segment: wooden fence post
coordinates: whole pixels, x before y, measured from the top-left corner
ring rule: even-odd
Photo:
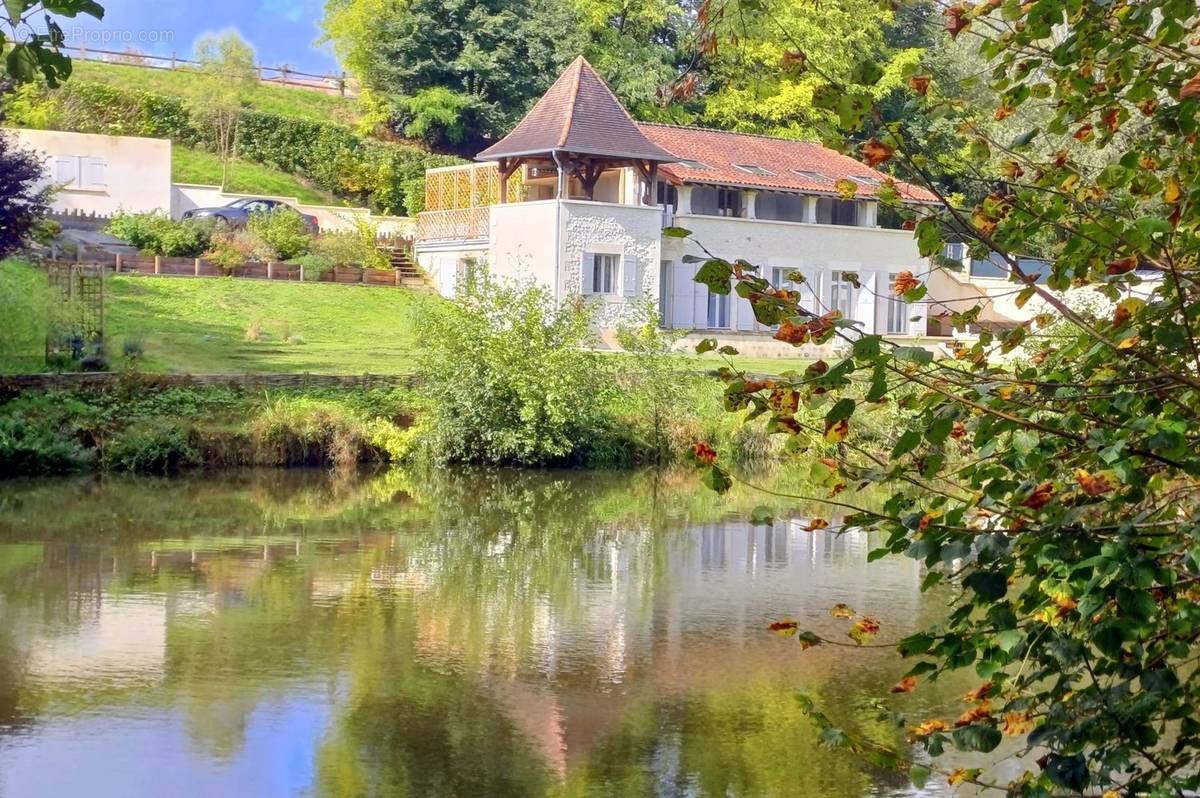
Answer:
[[[121,274],[123,265],[123,255],[120,253],[115,253],[115,273]]]
[[[367,283],[367,278],[366,276],[367,272],[367,268],[360,268],[360,283],[365,284]]]
[[[299,268],[299,281],[304,283],[305,279],[305,269],[302,263]]]
[[[161,272],[161,256],[155,254],[154,261],[154,274],[158,276]]]
[[[397,268],[395,271],[395,284],[398,288],[402,285],[401,270]]]
[[[197,257],[194,260],[194,276],[199,278],[201,271],[201,259]]]
[[[267,272],[266,272],[268,281],[269,280],[273,279],[273,261],[268,260],[266,266]]]

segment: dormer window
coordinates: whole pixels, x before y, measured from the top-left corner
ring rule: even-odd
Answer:
[[[680,159],[677,163],[687,168],[697,170],[708,170],[712,168],[710,166],[700,161],[688,159]]]
[[[792,172],[797,175],[806,179],[816,182],[820,182],[827,183],[832,182],[831,178],[815,170],[811,170],[793,169]]]
[[[767,177],[774,176],[775,173],[761,166],[753,164],[733,164],[735,168],[744,172],[758,176]]]

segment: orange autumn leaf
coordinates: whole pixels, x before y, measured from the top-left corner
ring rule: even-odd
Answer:
[[[876,167],[892,158],[895,149],[876,138],[872,138],[863,144],[861,150],[864,162],[869,166]]]
[[[997,121],[1001,121],[1015,113],[1015,108],[1006,104],[998,107],[994,114],[994,119]]]
[[[824,519],[817,518],[811,520],[805,528],[805,531],[817,531],[825,529],[829,527],[829,522]]]
[[[1009,712],[1004,715],[1001,729],[1004,734],[1010,736],[1017,736],[1026,734],[1033,730],[1035,724],[1032,715],[1028,712]]]
[[[932,76],[926,74],[914,75],[908,79],[908,85],[918,94],[924,96],[927,94]]]
[[[917,683],[917,679],[912,676],[907,676],[902,679],[890,689],[890,693],[909,693],[915,690]]]
[[[916,737],[927,737],[937,732],[945,731],[948,725],[943,721],[939,719],[934,719],[925,721],[917,726],[910,727],[910,733]]]
[[[854,617],[854,610],[844,603],[838,603],[830,611],[830,615],[835,618],[849,619]]]
[[[1093,124],[1087,123],[1078,128],[1073,135],[1074,138],[1082,142],[1092,138],[1093,132]]]
[[[1113,486],[1104,475],[1093,475],[1084,469],[1077,469],[1075,473],[1076,481],[1085,494],[1091,497],[1097,497],[1106,493],[1112,490]]]
[[[1164,202],[1174,205],[1180,201],[1182,194],[1182,186],[1177,176],[1171,176],[1166,180],[1163,196]]]
[[[958,5],[946,9],[941,13],[946,16],[945,27],[953,39],[956,38],[959,33],[970,25],[970,20],[968,17],[968,9],[964,6]]]
[[[950,436],[957,440],[961,440],[967,436],[968,432],[966,425],[962,421],[957,421],[953,424]]]
[[[994,686],[993,682],[989,681],[983,683],[978,687],[964,695],[964,700],[969,702],[976,701],[980,701],[986,699],[992,690]]]
[[[962,768],[957,768],[948,775],[948,782],[949,786],[957,786],[964,782],[976,779],[980,775],[981,770],[977,768],[966,769]]]
[[[980,704],[965,711],[955,722],[955,727],[962,727],[990,717],[992,713],[991,707],[989,702],[984,699]]]
[[[901,296],[917,288],[921,285],[911,271],[904,270],[897,275],[892,287],[892,292],[894,295]]]
[[[851,628],[847,634],[859,645],[862,645],[873,637],[880,630],[880,624],[878,620],[869,616],[862,616]]]

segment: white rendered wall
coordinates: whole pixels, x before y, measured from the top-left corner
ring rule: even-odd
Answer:
[[[46,162],[46,182],[55,185],[66,183],[54,196],[51,206],[55,212],[92,214],[109,216],[119,211],[138,212],[171,211],[171,141],[162,139],[22,129],[5,129],[4,134],[13,136],[24,148],[39,152]],[[73,159],[88,159],[93,180],[85,185],[61,179]]]
[[[820,306],[830,307],[830,273],[835,270],[857,272],[863,284],[882,296],[872,301],[869,295],[860,294],[852,315],[870,332],[884,332],[886,320],[886,296],[889,292],[888,275],[907,270],[919,275],[929,271],[928,261],[920,256],[911,231],[864,227],[812,224],[680,214],[675,224],[692,231],[692,239],[664,239],[664,258],[675,262],[676,288],[681,290],[685,281],[678,278],[684,270],[693,276],[699,265],[681,265],[683,254],[706,256],[700,244],[713,254],[731,261],[740,258],[758,266],[769,280],[774,268],[801,271],[811,284],[819,283]],[[748,301],[735,296],[731,300],[731,330],[760,331]],[[697,298],[691,326],[703,328],[707,320],[699,318],[701,309],[707,305],[706,296]],[[912,333],[923,332],[923,322],[912,322]],[[914,315],[924,312],[921,305],[913,305]],[[679,301],[680,295],[677,289],[672,300]],[[807,296],[808,289],[801,289],[802,296]]]
[[[556,268],[559,261],[559,246],[561,241],[562,219],[559,213],[557,199],[533,202],[502,204],[490,206],[489,229],[488,267],[491,275],[523,281],[532,281],[544,287],[553,294],[561,296],[556,278]]]
[[[599,322],[601,327],[612,328],[630,312],[639,300],[658,298],[661,251],[662,210],[655,207],[566,200],[563,204],[564,233],[560,277],[563,297],[583,293],[583,258],[585,253],[607,253],[621,256],[623,272],[627,265],[637,270],[631,279],[632,288],[627,292],[623,278],[615,294],[595,297],[591,300],[599,304]]]

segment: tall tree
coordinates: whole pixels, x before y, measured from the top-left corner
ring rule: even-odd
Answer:
[[[751,268],[712,258],[697,275],[712,291],[749,297],[759,322],[779,325],[778,338],[794,344],[842,342],[838,359],[766,383],[729,369],[726,407],[764,417],[795,453],[819,449],[831,488],[822,500],[849,514],[845,524],[881,534],[878,555],[905,555],[929,567],[924,586],[948,589],[953,603],[941,624],[898,642],[898,653],[916,662],[882,714],[907,727],[921,755],[877,744],[833,725],[817,702],[803,700],[828,745],[848,747],[923,784],[936,769],[948,780],[1015,796],[1185,796],[1200,790],[1200,679],[1195,678],[1200,632],[1200,49],[1200,14],[1194,0],[1031,0],[948,4],[940,14],[949,37],[976,40],[990,94],[985,125],[976,111],[931,91],[931,63],[914,64],[908,73],[911,112],[953,118],[968,141],[961,179],[981,187],[965,203],[947,196],[933,177],[921,144],[898,118],[861,142],[862,130],[876,118],[881,70],[866,57],[847,73],[800,49],[792,60],[825,82],[813,103],[837,112],[836,133],[871,166],[887,166],[938,195],[937,207],[903,210],[929,269],[900,274],[888,292],[910,303],[938,303],[935,273],[962,266],[941,256],[946,240],[965,241],[971,256],[1004,265],[1017,306],[1041,311],[1012,329],[982,332],[943,361],[922,348],[890,342],[837,313],[802,309],[798,292],[774,289]],[[980,678],[957,718],[923,715],[903,697],[926,680],[966,667]],[[808,646],[865,644],[886,632],[876,620],[840,606],[850,640],[835,640],[785,621],[774,626]],[[945,750],[992,753],[1008,735],[1023,758],[1008,757],[1007,774],[937,764]],[[856,419],[884,404],[898,408],[895,433],[881,449],[855,435]],[[734,477],[709,446],[694,450],[710,484],[724,490]],[[982,307],[956,305],[946,320],[961,332],[979,323]],[[1049,261],[1032,272],[1023,256],[1049,232]],[[1079,312],[1071,300],[1080,293],[1108,300],[1103,316]],[[855,496],[873,485],[891,497],[878,506]],[[896,205],[900,194],[885,184],[880,196]],[[705,13],[715,20],[722,3],[713,0]]]
[[[12,136],[0,129],[0,260],[22,248],[29,236],[43,220],[49,210],[50,189],[42,159],[36,152],[20,148]],[[4,81],[0,81],[0,96],[6,88]],[[0,107],[0,125],[4,120],[4,112]]]
[[[383,3],[379,0],[329,0],[323,24],[326,36],[343,62],[375,97],[386,104],[397,132],[422,132],[435,143],[451,143],[462,152],[473,153],[485,142],[507,133],[583,45],[573,8],[551,0],[415,0]]]
[[[195,46],[195,56],[206,79],[194,104],[197,115],[207,121],[211,131],[212,144],[220,158],[222,166],[222,189],[227,188],[231,162],[235,155],[238,129],[246,93],[256,82],[255,54],[252,46],[233,29],[219,33],[207,35],[198,40]]]
[[[52,15],[73,18],[82,13],[102,20],[104,13],[103,7],[93,0],[6,0],[0,7],[0,55],[4,61],[4,70],[1,74],[19,82],[28,82],[40,75],[53,88],[71,75],[71,61],[61,50],[65,40],[64,32]]]

